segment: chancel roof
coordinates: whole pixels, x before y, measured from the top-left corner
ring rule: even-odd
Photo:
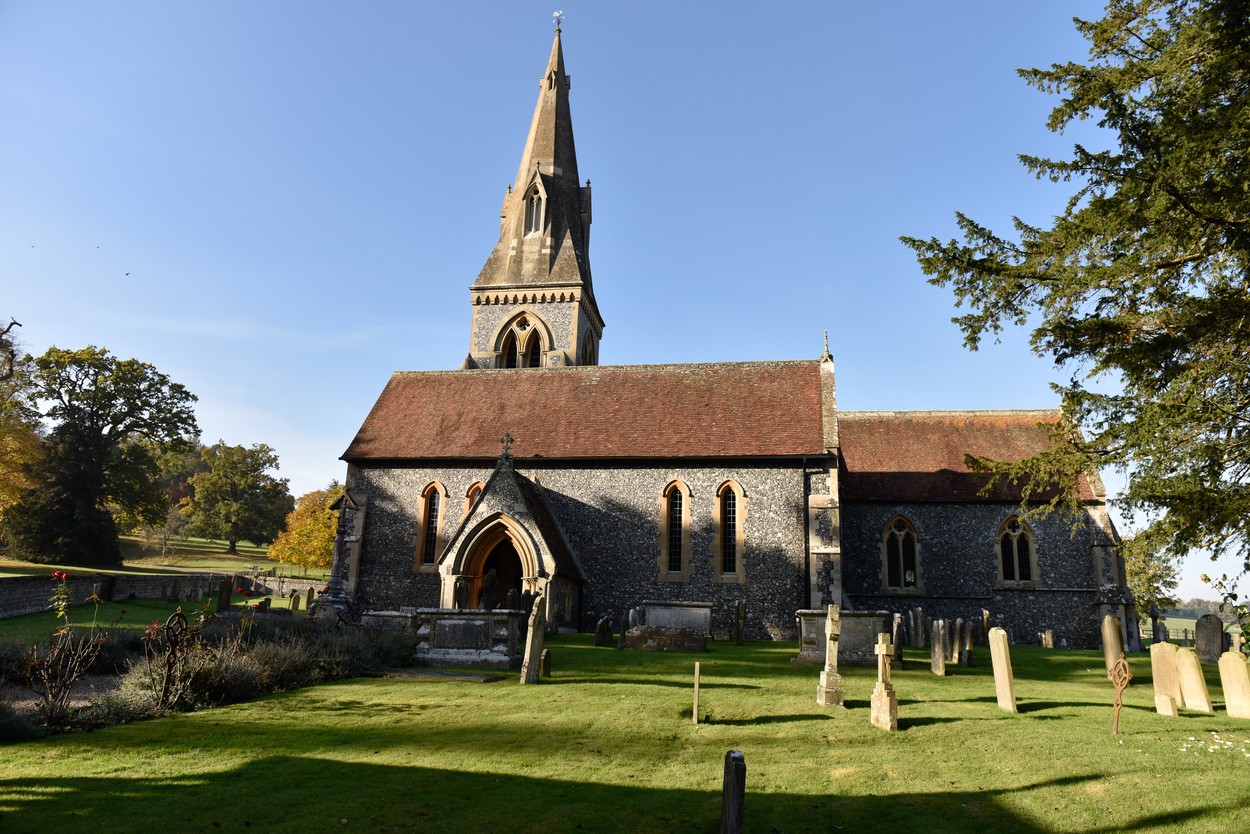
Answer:
[[[980,495],[988,477],[971,471],[964,457],[968,455],[1006,461],[1016,460],[1038,453],[1048,446],[1047,428],[1060,418],[1056,410],[1014,410],[1010,411],[898,411],[841,412],[838,416],[841,451],[840,484],[843,499],[912,502],[954,501],[961,502],[1019,502],[1020,488],[1001,482],[987,495]],[[1096,475],[1082,479],[1081,498],[1091,500],[1103,493]]]
[[[474,370],[394,373],[343,457],[346,461],[438,459],[492,459],[500,455],[500,440],[506,432],[515,439],[510,451],[519,459],[699,458],[703,457],[818,456],[828,453],[832,432],[832,370],[827,370],[827,407],[822,395],[822,369],[819,360],[803,361]]]

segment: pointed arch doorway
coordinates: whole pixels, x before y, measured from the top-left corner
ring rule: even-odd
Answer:
[[[489,595],[496,608],[505,606],[510,590],[522,593],[526,590],[533,592],[539,590],[541,571],[532,542],[521,527],[512,519],[506,516],[497,516],[478,529],[461,552],[463,556],[451,555],[450,571],[444,575],[451,578],[460,577],[468,579],[470,588],[469,607],[480,608],[485,596]],[[493,577],[487,578],[493,570]]]
[[[523,569],[520,555],[510,538],[505,537],[491,547],[481,560],[478,572],[477,593],[473,602],[475,607],[481,607],[482,595],[490,583],[484,580],[490,571],[495,571],[495,580],[493,584],[493,608],[505,607],[509,591],[515,589],[519,595],[523,590]]]

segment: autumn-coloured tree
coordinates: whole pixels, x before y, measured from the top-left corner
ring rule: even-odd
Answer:
[[[325,489],[313,491],[300,496],[294,510],[286,517],[286,529],[280,534],[269,550],[270,557],[284,563],[312,567],[328,567],[332,564],[334,542],[337,523],[337,513],[329,507],[342,495],[343,487],[335,482]]]

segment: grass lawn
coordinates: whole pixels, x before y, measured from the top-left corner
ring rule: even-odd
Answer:
[[[537,686],[518,686],[516,673],[496,683],[379,679],[347,681],[275,696],[247,704],[5,747],[0,757],[0,831],[29,832],[369,831],[716,832],[724,752],[742,749],[747,764],[746,831],[757,832],[891,831],[940,832],[1243,831],[1250,806],[1250,722],[1192,713],[1169,719],[1154,713],[1147,658],[1137,654],[1118,737],[1111,735],[1112,693],[1099,652],[1013,647],[1020,715],[1003,714],[996,705],[987,649],[977,649],[974,669],[956,668],[945,680],[932,677],[924,653],[908,651],[908,668],[894,673],[901,730],[891,735],[868,724],[868,704],[875,675],[872,669],[842,667],[848,710],[836,711],[815,705],[818,668],[790,664],[796,644],[717,645],[705,655],[654,654],[594,647],[588,634],[551,639],[554,676]],[[713,723],[694,726],[689,718],[693,661],[702,661],[702,702]],[[1212,696],[1219,702],[1218,675],[1207,669]]]
[[[307,569],[293,565],[286,565],[268,558],[268,548],[244,542],[238,544],[238,554],[227,554],[228,542],[207,539],[189,538],[174,541],[164,556],[144,549],[141,540],[123,535],[119,542],[124,566],[114,568],[80,567],[76,566],[35,564],[0,557],[0,577],[13,576],[45,575],[54,570],[64,570],[72,574],[119,573],[169,573],[171,569],[220,573],[251,574],[254,566],[262,573],[272,570],[278,575],[324,579],[330,575],[328,569],[316,568]]]

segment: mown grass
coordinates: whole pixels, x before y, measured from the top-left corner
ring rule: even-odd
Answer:
[[[315,687],[236,706],[5,747],[0,762],[0,831],[119,831],[148,831],[570,831],[716,832],[723,756],[730,749],[743,750],[747,764],[746,830],[753,832],[886,831],[945,832],[1242,831],[1250,797],[1245,776],[1250,757],[1250,722],[1189,713],[1173,719],[1155,714],[1146,657],[1131,658],[1137,678],[1126,694],[1119,738],[1111,734],[1113,693],[1098,653],[1013,647],[1020,715],[997,709],[987,651],[978,648],[975,667],[936,679],[921,652],[908,652],[908,668],[895,672],[901,731],[887,734],[867,722],[874,670],[843,667],[848,710],[834,711],[814,704],[818,668],[791,664],[795,644],[717,645],[703,655],[664,655],[594,647],[588,635],[551,639],[555,676],[537,686],[518,686],[515,673],[491,685],[459,681],[357,680]],[[702,662],[702,702],[713,723],[692,725],[690,714],[693,661]],[[1214,699],[1220,700],[1216,673],[1207,669]]]

